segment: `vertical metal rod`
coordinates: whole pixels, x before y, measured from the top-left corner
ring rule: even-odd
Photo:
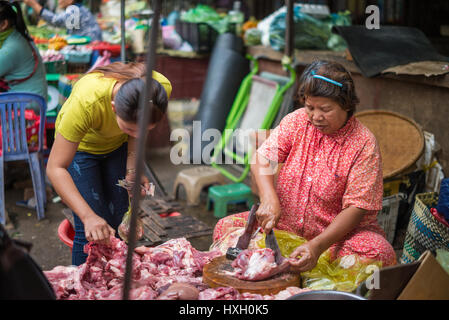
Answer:
[[[126,40],[125,35],[126,37],[125,24],[125,0],[121,0],[121,5],[120,9],[121,13],[120,21],[121,33],[121,62],[123,62],[124,63],[126,59]]]
[[[155,60],[159,22],[161,5],[160,0],[153,0],[153,8],[154,13],[152,21],[151,32],[149,39],[149,43],[147,55],[146,74],[146,90],[140,95],[139,107],[143,112],[138,124],[139,126],[137,143],[136,160],[135,166],[136,170],[136,182],[132,188],[131,213],[130,227],[128,241],[128,250],[127,255],[125,276],[123,290],[123,300],[128,300],[131,286],[132,274],[133,269],[132,262],[132,258],[136,243],[136,235],[137,215],[141,198],[140,178],[144,172],[145,149],[148,125],[151,120],[151,116],[152,102],[150,102],[153,92],[151,84],[152,80],[152,72],[155,66]]]
[[[288,57],[292,57],[293,51],[293,13],[293,0],[286,0],[286,7],[287,11],[286,16],[286,22],[285,43],[285,50],[284,54]]]

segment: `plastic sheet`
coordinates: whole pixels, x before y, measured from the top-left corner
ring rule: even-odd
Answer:
[[[329,248],[319,258],[317,264],[312,270],[301,273],[302,281],[302,287],[314,290],[333,290],[349,292],[355,291],[357,287],[371,275],[373,270],[380,269],[382,265],[380,261],[366,261],[355,255],[351,255],[332,260]],[[274,230],[281,252],[284,257],[288,257],[294,250],[298,246],[307,242],[307,240],[301,237],[286,231],[278,230]],[[261,248],[265,248],[265,234],[257,242],[257,246]]]

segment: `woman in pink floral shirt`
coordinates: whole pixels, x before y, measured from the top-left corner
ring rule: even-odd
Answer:
[[[257,214],[258,224],[267,232],[273,228],[289,231],[305,238],[309,241],[294,250],[291,256],[299,258],[290,263],[300,272],[310,270],[316,265],[318,258],[325,250],[329,249],[333,258],[354,254],[366,259],[382,261],[383,266],[396,264],[396,255],[377,222],[377,213],[382,207],[383,184],[380,152],[374,135],[353,116],[358,101],[353,81],[349,73],[338,63],[319,61],[311,64],[304,72],[300,81],[299,102],[305,106],[287,115],[257,151],[253,159],[251,170],[259,190],[260,204]],[[224,232],[227,217],[218,222],[214,234],[214,240],[218,239]],[[273,177],[277,163],[283,163],[276,182]],[[239,214],[245,217],[249,213]]]

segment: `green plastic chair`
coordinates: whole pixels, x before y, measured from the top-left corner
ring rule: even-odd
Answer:
[[[226,125],[220,141],[215,145],[211,161],[211,165],[222,173],[226,177],[232,181],[238,183],[242,182],[246,177],[250,170],[250,166],[251,152],[240,153],[235,150],[230,150],[227,146],[231,140],[239,124],[247,109],[249,103],[252,84],[259,70],[257,59],[249,55],[246,57],[252,61],[253,67],[251,71],[244,79],[237,94],[226,121]],[[282,65],[289,71],[290,76],[289,81],[280,85],[275,82],[276,91],[262,123],[259,128],[252,128],[265,130],[270,129],[275,119],[283,100],[283,96],[288,89],[293,85],[296,79],[296,73],[289,60],[284,63],[284,59]],[[240,176],[236,176],[218,161],[224,155],[231,158],[236,163],[244,166],[243,170]]]
[[[238,184],[233,184],[213,186],[209,188],[208,193],[207,210],[211,209],[212,201],[214,205],[214,216],[217,218],[222,218],[227,216],[227,205],[233,203],[238,203],[245,202],[250,209],[254,203],[254,197],[250,187],[242,183],[236,183]]]

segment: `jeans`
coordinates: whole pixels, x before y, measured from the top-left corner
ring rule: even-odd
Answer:
[[[110,153],[98,155],[77,151],[72,162],[68,168],[70,174],[78,190],[84,199],[95,213],[106,221],[111,227],[115,229],[117,234],[117,229],[121,222],[124,214],[128,209],[129,202],[127,190],[117,185],[119,179],[123,179],[126,173],[127,145],[125,142],[122,146]],[[87,256],[84,252],[84,247],[88,242],[85,237],[84,225],[76,214],[74,213],[75,234],[73,242],[72,255],[72,264],[78,266],[86,261]]]

